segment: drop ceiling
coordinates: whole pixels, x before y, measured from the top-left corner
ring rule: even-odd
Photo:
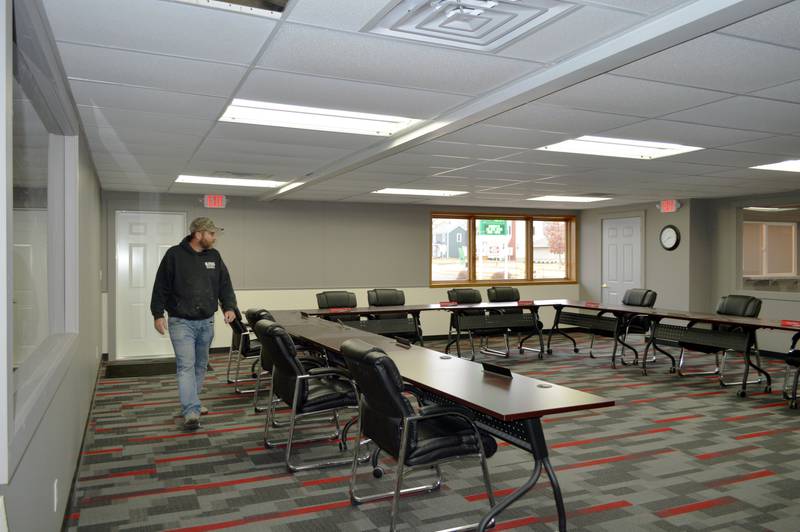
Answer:
[[[749,169],[753,166],[800,157],[800,1],[556,0],[500,1],[500,8],[549,5],[560,10],[539,25],[482,49],[470,49],[439,38],[425,40],[423,30],[405,39],[402,31],[375,31],[375,27],[392,27],[392,10],[431,7],[431,0],[290,0],[282,13],[214,7],[220,3],[195,0],[43,0],[103,189],[186,194],[209,191],[207,187],[173,183],[179,174],[248,176],[307,183],[278,197],[282,200],[385,202],[502,207],[534,207],[526,198],[541,195],[612,195],[613,200],[580,208],[627,204],[670,197],[707,198],[798,190],[799,174]],[[419,127],[390,138],[216,122],[234,97],[421,119]],[[537,147],[584,135],[596,135],[702,146],[709,149],[653,161],[644,161],[537,151]],[[462,190],[470,193],[452,198],[384,197],[370,193],[384,187]],[[217,192],[275,199],[274,192],[220,187]]]

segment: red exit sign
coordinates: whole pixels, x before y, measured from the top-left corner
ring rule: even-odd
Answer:
[[[681,205],[677,200],[673,199],[667,200],[661,200],[659,204],[659,209],[661,213],[674,213],[679,209]]]
[[[204,206],[207,208],[226,208],[226,195],[215,195],[209,194],[204,196]]]

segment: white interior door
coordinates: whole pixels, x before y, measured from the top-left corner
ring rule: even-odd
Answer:
[[[22,362],[49,334],[48,307],[47,245],[48,226],[46,209],[13,209],[13,256],[14,284],[13,301],[14,323],[13,345],[14,351],[14,367],[20,366]]]
[[[162,336],[155,331],[149,305],[155,276],[162,257],[170,247],[179,243],[186,233],[186,214],[116,211],[116,276],[115,333],[116,342],[115,359],[121,359],[143,357],[172,356],[172,349],[168,335]]]
[[[602,280],[602,303],[607,304],[620,304],[626,290],[633,288],[641,288],[642,279],[641,274],[641,218],[603,219],[602,238],[603,263]]]

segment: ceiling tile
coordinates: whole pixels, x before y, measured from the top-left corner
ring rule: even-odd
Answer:
[[[251,155],[264,156],[278,156],[324,160],[336,160],[350,153],[349,150],[329,148],[325,147],[268,142],[262,142],[212,137],[207,137],[198,151],[198,155],[207,158],[218,155],[227,154],[247,156]]]
[[[120,141],[116,142],[105,142],[95,135],[87,135],[87,139],[93,155],[94,154],[126,153],[136,156],[146,156],[171,157],[189,159],[194,151],[194,146],[183,146],[179,147],[169,144],[140,144]]]
[[[587,135],[640,121],[641,118],[629,116],[570,109],[553,106],[548,106],[536,103],[530,103],[490,118],[485,123],[502,126],[524,128],[533,128],[540,130],[564,133],[577,136]]]
[[[334,2],[330,0],[293,0],[289,5],[289,13],[283,17],[288,21],[304,23],[334,29],[353,31],[358,31],[362,28],[374,17],[381,12],[386,5],[396,3],[392,0],[338,0]]]
[[[800,103],[800,80],[799,80],[751,93],[750,95],[760,97],[786,101],[796,103]]]
[[[644,14],[648,14],[652,15],[683,4],[689,3],[689,0],[587,0],[588,3],[639,12]]]
[[[575,53],[591,44],[613,35],[644,20],[640,15],[620,11],[589,6],[584,6],[561,17],[528,36],[521,39],[500,51],[498,55],[546,63],[553,62]]]
[[[794,80],[800,67],[800,50],[794,50],[719,34],[708,34],[619,68],[614,73],[640,78],[737,93],[745,93]]]
[[[736,167],[744,168],[768,163],[774,159],[774,155],[715,149],[709,149],[677,155],[669,158],[669,161],[679,162],[694,163],[699,166],[712,165]],[[724,171],[724,168],[712,168],[711,170],[697,173],[708,173]]]
[[[64,67],[70,79],[92,80],[109,82],[203,95],[229,97],[247,69],[238,66],[143,53],[64,43],[60,43],[58,47]]]
[[[67,2],[60,0],[45,0],[48,17],[56,40],[67,41],[226,62],[250,64],[276,24],[276,20],[258,16],[188,4],[153,0],[75,0]]]
[[[800,131],[800,104],[788,103],[742,96],[738,96],[729,99],[704,105],[693,109],[672,114],[664,117],[668,119],[708,125],[741,129],[748,129],[776,134],[789,133]]]
[[[208,120],[203,120],[166,114],[124,110],[120,109],[79,106],[79,111],[83,125],[97,127],[145,129],[170,133],[178,133],[199,136],[204,136],[216,122]]]
[[[725,33],[796,48],[800,48],[800,33],[798,29],[800,25],[800,2],[793,1],[725,28],[721,31]]]
[[[267,70],[255,69],[248,77],[236,96],[242,98],[298,105],[425,119],[433,117],[468,100],[464,96],[360,82],[324,77],[319,77]]]
[[[510,152],[552,144],[570,138],[568,134],[550,131],[541,131],[516,127],[507,127],[491,125],[484,122],[473,125],[439,138],[438,140],[465,143],[475,145],[479,144],[496,146],[506,151],[505,156]]]
[[[472,53],[359,34],[354,34],[284,23],[259,64],[265,67],[295,72],[433,90],[472,95],[476,95],[539,69],[542,65],[482,54]]]
[[[416,146],[408,151],[412,153],[419,153],[443,155],[473,159],[492,159],[513,154],[518,152],[520,148],[512,148],[497,146],[479,145],[461,142],[454,142],[438,140],[424,143]]]
[[[110,151],[127,151],[125,147],[131,144],[172,146],[177,150],[189,149],[194,150],[200,143],[203,138],[196,136],[161,132],[145,129],[123,128],[98,128],[90,126],[83,126],[88,138],[106,147]]]
[[[730,94],[612,75],[601,75],[557,92],[537,101],[538,103],[551,104],[592,111],[633,115],[645,117],[654,117],[718,100],[728,98]]]
[[[220,138],[232,140],[243,140],[253,142],[264,142],[282,144],[304,145],[353,150],[364,148],[378,142],[382,138],[372,136],[342,133],[315,131],[299,129],[262,126],[236,123],[216,123],[209,136],[215,138]]]
[[[227,100],[223,98],[204,96],[122,85],[74,80],[70,80],[71,91],[78,105],[160,113],[216,120],[221,115]]]
[[[672,143],[710,148],[738,142],[753,140],[769,136],[767,133],[709,126],[664,120],[648,120],[602,132],[602,136]]]
[[[144,193],[165,193],[169,192],[169,186],[148,185],[140,183],[131,184],[125,183],[103,183],[103,189],[110,191],[135,192]]]
[[[726,149],[740,151],[800,157],[800,137],[794,136],[775,136],[767,138],[725,146]]]
[[[99,169],[105,169],[134,170],[132,171],[140,170],[151,173],[162,174],[178,173],[185,165],[187,161],[183,158],[163,157],[144,155],[137,155],[126,153],[110,153],[106,154],[96,153],[93,156],[95,167]]]

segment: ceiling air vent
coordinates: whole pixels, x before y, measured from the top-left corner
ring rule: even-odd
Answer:
[[[552,0],[401,0],[388,6],[361,30],[364,32],[478,51],[495,51],[528,34],[544,24],[578,7],[576,4]]]

